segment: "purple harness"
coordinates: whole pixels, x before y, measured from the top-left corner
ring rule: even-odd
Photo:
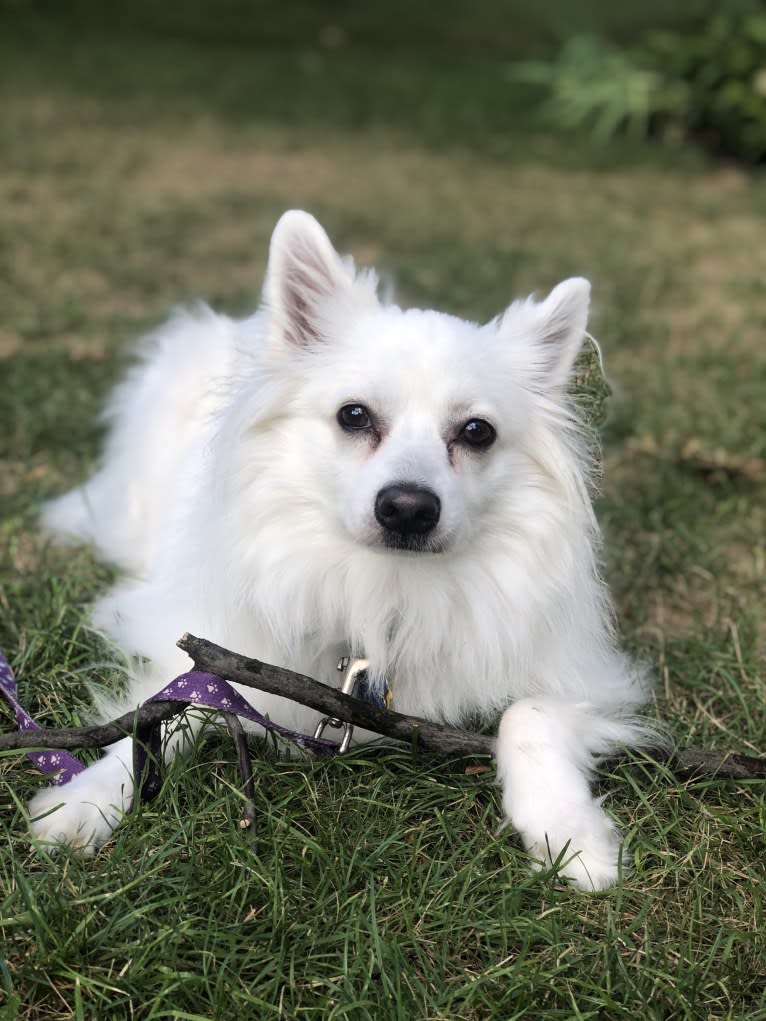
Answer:
[[[174,701],[243,718],[259,725],[267,731],[316,753],[330,755],[337,753],[340,749],[339,743],[319,736],[309,736],[281,726],[259,712],[223,678],[213,674],[193,670],[178,676],[145,703]],[[147,756],[155,763],[160,760],[161,727],[156,725],[142,732],[137,730],[134,739],[134,771],[137,781],[144,775],[144,780],[140,784],[142,798],[151,798],[159,786],[159,775],[156,767],[145,776]],[[86,768],[80,760],[63,750],[27,752],[28,756],[41,773],[50,776],[54,785],[65,785]],[[5,656],[0,649],[0,692],[13,709],[20,730],[42,729],[19,702],[15,677]]]

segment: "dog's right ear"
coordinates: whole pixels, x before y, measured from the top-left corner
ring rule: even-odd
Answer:
[[[272,318],[272,327],[289,343],[305,348],[322,341],[328,334],[327,326],[332,307],[337,300],[351,295],[355,279],[353,261],[340,258],[324,230],[313,216],[300,210],[291,210],[282,215],[275,228],[271,240],[264,296]]]

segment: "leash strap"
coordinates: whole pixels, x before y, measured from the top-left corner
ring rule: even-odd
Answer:
[[[244,718],[314,754],[329,756],[339,753],[340,743],[317,736],[310,736],[279,725],[257,710],[226,680],[210,673],[193,670],[180,675],[144,703],[167,701],[180,701],[193,706]],[[133,770],[141,801],[149,801],[158,794],[162,780],[161,723],[136,732],[133,748]]]
[[[67,783],[86,768],[82,762],[64,750],[50,750],[37,752],[28,752],[27,756],[41,773],[50,776],[54,785],[63,785]],[[0,649],[0,692],[5,698],[13,710],[20,730],[40,730],[40,726],[23,707],[18,699],[17,681],[4,654]]]
[[[339,748],[337,742],[312,737],[277,724],[254,708],[230,683],[219,676],[201,671],[193,670],[180,675],[143,704],[162,701],[183,701],[198,707],[237,715],[261,726],[266,730],[294,743],[307,750],[318,752],[333,753]]]
[[[144,703],[175,701],[218,712],[233,714],[246,719],[260,726],[265,730],[316,754],[328,756],[339,752],[339,743],[319,736],[310,736],[279,725],[257,710],[227,681],[216,675],[200,671],[190,671],[178,676]],[[134,774],[139,785],[142,800],[149,800],[158,792],[161,781],[161,757],[162,723],[149,727],[139,728],[134,738],[133,755]],[[84,764],[63,749],[26,753],[40,772],[51,777],[54,784],[63,786],[86,768]],[[0,649],[0,691],[14,711],[19,730],[42,729],[19,702],[15,677],[5,656]]]

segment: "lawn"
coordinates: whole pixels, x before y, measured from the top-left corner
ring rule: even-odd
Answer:
[[[90,706],[86,682],[110,680],[110,653],[88,629],[85,606],[111,575],[84,550],[53,549],[35,529],[39,501],[84,477],[97,456],[102,397],[128,361],[131,339],[161,319],[175,302],[199,295],[236,314],[257,302],[270,229],[285,207],[307,207],[360,263],[383,267],[404,303],[439,307],[478,319],[494,316],[515,296],[544,291],[566,275],[587,274],[594,284],[594,322],[614,392],[603,434],[605,474],[597,509],[608,539],[608,569],[626,642],[649,663],[656,678],[656,710],[678,742],[756,754],[766,751],[766,478],[766,231],[766,178],[693,151],[632,143],[601,151],[586,140],[555,136],[538,121],[532,96],[508,76],[509,59],[548,47],[568,5],[548,0],[531,17],[520,3],[481,2],[470,20],[451,2],[439,26],[396,2],[388,19],[359,5],[261,6],[240,24],[242,2],[219,5],[140,4],[112,24],[105,5],[0,4],[0,551],[0,638],[30,709],[49,727],[81,723]],[[327,1019],[429,1021],[614,1019],[766,1019],[765,800],[763,783],[681,782],[657,765],[629,761],[600,776],[607,803],[627,836],[631,869],[617,889],[588,897],[529,869],[512,832],[496,833],[500,802],[493,775],[401,748],[354,753],[330,763],[278,761],[269,748],[254,755],[258,809],[256,846],[237,827],[242,797],[232,743],[223,733],[170,773],[161,796],[130,819],[93,859],[35,853],[27,835],[23,805],[42,781],[18,753],[0,758],[3,849],[0,855],[0,1019]],[[618,37],[664,6],[594,4],[587,8]]]

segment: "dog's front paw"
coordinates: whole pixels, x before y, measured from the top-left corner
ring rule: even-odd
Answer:
[[[521,835],[526,850],[535,861],[535,868],[546,869],[556,865],[558,875],[569,880],[579,889],[590,892],[607,888],[614,885],[618,881],[621,859],[620,837],[616,827],[597,802],[593,802],[583,808],[576,823],[569,825],[555,824],[546,826],[545,832],[522,831]]]
[[[119,760],[106,758],[80,773],[64,786],[51,786],[40,791],[29,803],[30,826],[34,837],[40,841],[53,846],[69,846],[87,854],[93,854],[110,836],[130,806],[132,795],[132,784],[123,764]]]
[[[106,841],[119,821],[120,815],[113,809],[100,807],[95,803],[70,800],[63,787],[51,787],[43,790],[36,795],[29,804],[30,824],[34,837],[49,845],[68,845],[90,855]]]

